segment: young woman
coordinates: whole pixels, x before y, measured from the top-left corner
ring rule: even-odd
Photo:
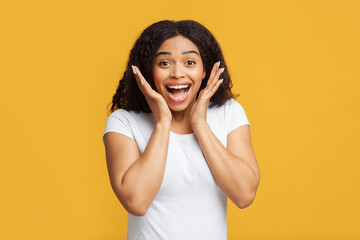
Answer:
[[[216,240],[227,239],[227,228],[226,217],[227,197],[240,208],[245,208],[253,202],[260,178],[258,165],[253,151],[250,134],[250,126],[243,107],[235,100],[231,90],[232,84],[220,47],[212,34],[202,25],[194,21],[161,21],[153,24],[144,30],[131,51],[126,69],[113,98],[110,116],[107,120],[103,137],[110,180],[113,190],[128,214],[127,238],[131,240],[136,239],[161,239],[172,240],[177,239]]]

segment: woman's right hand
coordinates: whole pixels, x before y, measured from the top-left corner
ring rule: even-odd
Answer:
[[[156,122],[162,122],[170,124],[172,119],[172,115],[170,110],[164,98],[150,86],[141,73],[138,67],[132,65],[132,69],[136,79],[138,87],[139,87],[141,91],[144,95],[151,110],[156,120]]]

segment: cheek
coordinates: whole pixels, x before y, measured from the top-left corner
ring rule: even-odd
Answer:
[[[153,76],[153,80],[156,87],[159,92],[159,90],[163,77],[163,73],[161,71],[155,70],[154,69]]]
[[[194,81],[197,81],[195,82],[201,84],[201,82],[203,78],[203,70],[201,69],[194,69],[190,71],[189,74]]]

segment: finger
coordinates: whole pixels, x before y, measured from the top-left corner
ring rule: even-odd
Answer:
[[[211,83],[217,71],[218,69],[219,71],[220,61],[219,61],[217,62],[213,65],[213,67],[207,83],[207,87],[210,83],[210,81]]]
[[[131,66],[133,67],[133,71],[135,75],[135,77],[137,81],[138,86],[145,96],[147,95],[151,95],[152,91],[153,90],[149,84],[143,76],[141,72],[137,66]]]
[[[202,98],[203,95],[206,95],[206,89],[202,89],[199,93],[198,95],[198,99]]]
[[[216,84],[216,83],[218,80],[221,74],[224,72],[225,68],[222,68],[218,69],[215,73],[215,74],[211,80],[209,78],[209,85],[208,85],[211,89],[213,85]]]
[[[136,66],[132,65],[131,68],[132,66],[132,70],[136,80],[138,86],[143,93],[144,87],[144,85],[142,79],[141,80],[142,75],[140,71]]]
[[[208,97],[211,98],[215,93],[218,89],[220,85],[223,81],[223,79],[221,79],[217,81],[214,86],[210,89],[209,89],[208,93]]]
[[[134,66],[133,67],[135,71],[138,85],[140,89],[144,95],[148,102],[149,102],[149,99],[153,99],[153,100],[157,99],[158,100],[162,98],[162,96],[157,92],[153,89],[143,76],[138,67]]]
[[[219,79],[221,80],[218,80],[213,84],[205,89],[204,98],[208,98],[210,99],[215,93],[220,85],[223,81],[223,79]]]
[[[210,90],[211,90],[218,81],[221,74],[224,72],[225,68],[220,68],[216,73],[208,87]]]

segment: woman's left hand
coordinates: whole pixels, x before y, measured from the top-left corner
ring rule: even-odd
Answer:
[[[190,111],[190,118],[194,131],[196,130],[195,128],[199,125],[206,123],[206,116],[208,107],[210,100],[211,96],[212,97],[219,87],[223,80],[223,79],[218,80],[220,76],[223,72],[225,68],[221,68],[219,69],[220,64],[220,60],[219,62],[215,63],[212,70],[209,78],[207,82],[207,86],[202,90],[200,92],[197,100],[192,107]]]

